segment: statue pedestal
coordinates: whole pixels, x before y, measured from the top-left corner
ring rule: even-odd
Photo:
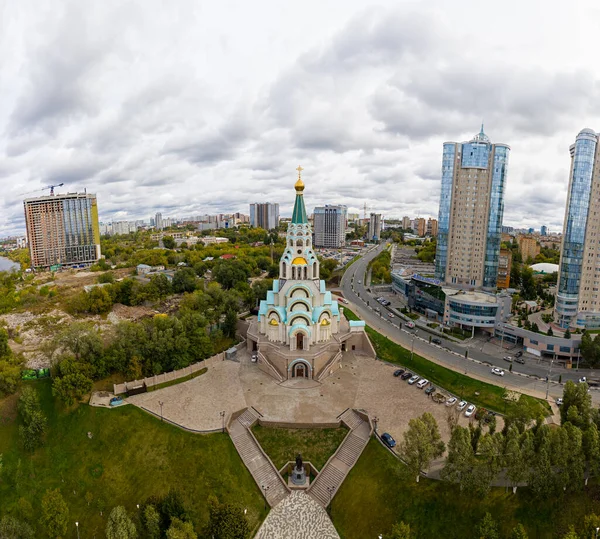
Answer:
[[[304,486],[307,482],[307,478],[304,466],[303,465],[300,469],[295,466],[290,474],[290,478],[292,482],[295,486]]]
[[[286,473],[288,474],[287,483],[288,487],[293,490],[302,490],[307,489],[310,485],[310,477],[311,473],[315,473],[316,471],[309,462],[303,462],[302,467],[298,469],[295,462],[292,461],[287,463],[280,471],[282,475]]]

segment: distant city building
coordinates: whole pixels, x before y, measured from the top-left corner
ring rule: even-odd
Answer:
[[[502,226],[501,231],[503,233],[509,234],[513,232],[514,230],[514,228],[510,226]]]
[[[342,205],[326,205],[321,207],[316,207],[314,211],[314,222],[313,226],[314,232],[314,245],[317,247],[342,248],[345,244],[347,213],[347,207]]]
[[[562,245],[555,309],[555,320],[563,328],[571,326],[579,328],[595,329],[600,327],[600,300],[598,292],[600,288],[600,243],[596,232],[600,229],[600,155],[599,135],[590,129],[583,129],[577,136],[574,144],[570,146],[571,163],[566,212],[564,222]]]
[[[501,249],[499,256],[498,272],[497,283],[497,288],[502,289],[506,289],[510,287],[510,279],[512,264],[512,251],[508,249]]]
[[[518,240],[519,248],[523,261],[526,262],[530,259],[534,260],[536,256],[540,254],[540,246],[535,238],[530,236],[519,236],[517,242]]]
[[[139,227],[139,222],[135,221],[115,221],[117,222],[105,223],[100,223],[99,226],[101,235],[119,235],[128,234],[132,232],[136,232]]]
[[[410,229],[412,228],[411,224],[411,220],[409,216],[404,216],[402,220],[402,228],[405,230]]]
[[[543,225],[542,224],[540,231],[540,235],[542,236],[546,236],[548,235],[548,231],[547,226]]]
[[[349,222],[353,222],[357,221],[360,217],[360,214],[358,213],[348,213],[347,216],[347,221]]]
[[[427,221],[426,231],[426,235],[433,237],[437,237],[438,231],[438,220],[429,218]]]
[[[96,195],[83,193],[68,193],[32,198],[24,200],[25,219],[30,250],[32,268],[44,268],[84,266],[90,265],[98,261],[101,255],[100,246],[100,235]]]
[[[162,215],[161,213],[156,213],[155,218],[155,226],[156,230],[163,230],[164,226]]]
[[[416,219],[415,220],[415,227],[413,228],[415,233],[420,237],[424,237],[426,235],[427,225],[426,220],[423,218],[418,218]]]
[[[529,228],[528,231],[529,234],[533,234],[535,233],[535,229],[533,228]]]
[[[380,214],[371,213],[370,216],[368,230],[368,240],[373,241],[379,241],[381,235],[382,219]]]
[[[497,282],[504,204],[504,195],[510,148],[504,144],[492,144],[483,131],[483,125],[481,131],[470,141],[461,143],[449,142],[443,144],[442,180],[438,222],[438,235],[436,257],[436,277],[446,283],[461,287],[495,289]]]
[[[254,203],[250,204],[250,226],[262,228],[269,230],[277,228],[279,223],[279,203],[270,203]]]

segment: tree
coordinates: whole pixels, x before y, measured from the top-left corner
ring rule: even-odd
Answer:
[[[34,539],[34,531],[28,524],[8,515],[1,518],[0,521],[0,539]]]
[[[58,397],[68,405],[72,405],[74,401],[82,399],[84,395],[89,394],[94,383],[88,374],[89,370],[86,366],[72,359],[68,358],[62,361],[59,365],[59,376],[54,378],[52,389],[53,395]]]
[[[426,412],[419,418],[414,418],[409,421],[409,425],[407,430],[404,434],[404,439],[401,445],[400,452],[418,482],[421,471],[428,468],[432,460],[442,455],[445,449],[445,445],[441,438],[436,420],[431,414]]]
[[[585,538],[590,538],[595,537],[596,533],[596,529],[600,527],[600,516],[595,514],[591,514],[584,517],[584,521],[583,528],[581,536]]]
[[[569,328],[567,328],[564,334],[564,338],[566,339],[570,339],[571,337],[571,333]]]
[[[477,449],[478,454],[483,460],[485,467],[486,483],[491,484],[498,474],[502,466],[503,460],[503,455],[504,437],[500,432],[493,435],[489,434],[485,434],[479,438]]]
[[[233,339],[235,337],[237,326],[237,314],[233,309],[229,309],[226,314],[224,323],[223,324],[223,332],[225,336]]]
[[[448,454],[445,465],[441,472],[441,479],[459,484],[461,492],[469,484],[470,476],[474,463],[474,456],[469,429],[457,425],[452,431],[450,440],[448,446]]]
[[[174,292],[177,293],[192,292],[196,289],[197,279],[196,272],[192,268],[188,267],[184,267],[176,271],[173,277],[172,286]]]
[[[506,438],[504,458],[504,465],[506,469],[506,476],[512,482],[513,493],[516,493],[518,484],[526,481],[530,470],[530,458],[533,451],[533,440],[530,431],[520,434],[516,426],[510,426],[507,432]]]
[[[86,311],[92,314],[103,314],[108,312],[112,309],[113,301],[106,287],[101,287],[97,286],[89,291],[86,296],[86,304],[87,306]]]
[[[12,359],[6,359],[4,360],[0,360],[0,394],[8,395],[15,392],[20,382],[21,376],[21,363]]]
[[[133,539],[137,538],[137,531],[135,525],[127,513],[126,509],[122,506],[115,506],[112,510],[109,516],[106,528],[106,535],[107,539]]]
[[[18,408],[23,424],[19,427],[19,431],[22,442],[26,450],[32,451],[42,445],[47,422],[47,420],[41,409],[37,391],[31,387],[25,387],[19,399]]]
[[[586,383],[576,384],[571,381],[567,381],[564,387],[563,394],[563,404],[560,408],[561,422],[563,424],[568,421],[578,427],[585,428],[589,425],[591,418],[591,413],[592,405],[591,396],[588,392],[588,387]]]
[[[596,424],[593,421],[583,433],[583,437],[582,444],[586,462],[585,482],[586,486],[590,476],[597,476],[600,471],[600,438]]]
[[[160,515],[155,506],[151,504],[149,504],[143,509],[142,518],[143,523],[148,539],[159,539],[160,535]]]
[[[499,539],[499,535],[496,523],[489,512],[487,512],[483,518],[478,527],[478,537],[481,539]]]
[[[546,448],[542,448],[537,454],[530,472],[529,486],[534,493],[541,497],[553,494],[554,486],[554,477],[550,459],[548,452]]]
[[[219,503],[218,499],[214,496],[210,496],[208,500],[209,512],[209,521],[206,535],[215,539],[245,539],[249,533],[249,527],[246,519],[241,509],[230,504],[225,504]]]
[[[579,537],[575,531],[574,527],[572,526],[570,526],[569,532],[565,535],[564,535],[562,539],[579,539]]]
[[[402,521],[394,525],[391,532],[390,539],[411,539],[413,536],[411,532],[410,525],[406,524]]]
[[[164,236],[162,239],[163,244],[166,249],[172,249],[175,247],[176,243],[173,237],[171,236]]]
[[[8,343],[9,337],[8,332],[4,328],[0,328],[0,359],[8,357],[12,355],[11,349]]]
[[[166,496],[162,500],[160,504],[160,511],[162,519],[166,526],[170,526],[171,522],[176,518],[182,521],[187,521],[188,519],[187,512],[180,494],[178,490],[170,489]]]
[[[69,518],[69,509],[61,494],[59,489],[55,489],[46,491],[42,499],[41,506],[41,522],[49,537],[53,539],[60,539],[66,535]]]
[[[518,523],[513,529],[510,536],[510,539],[528,539],[528,536],[525,529],[522,524]]]
[[[549,326],[547,331],[547,335],[549,336],[553,336],[553,331],[552,327]]]
[[[177,518],[173,518],[171,525],[166,533],[166,539],[197,539],[197,536],[194,530],[193,526],[191,522],[186,522],[182,521]]]

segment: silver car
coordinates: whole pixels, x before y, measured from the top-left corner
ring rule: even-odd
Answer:
[[[414,375],[408,380],[408,384],[411,385],[415,384],[420,378],[418,375]]]

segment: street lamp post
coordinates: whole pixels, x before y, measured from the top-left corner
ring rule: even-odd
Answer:
[[[270,487],[269,486],[261,485],[261,487],[263,490],[265,499],[264,506],[265,512],[267,508],[267,493]]]
[[[222,431],[224,434],[225,430],[225,423],[224,421],[226,412],[225,411],[221,411],[220,414],[222,421]]]
[[[577,360],[576,371],[578,372],[580,356],[580,348],[578,348],[577,353],[578,351]]]
[[[158,401],[160,408],[161,421],[163,421],[163,401]]]
[[[77,531],[77,535],[78,539],[80,539],[79,530],[79,523],[76,521],[75,523]]]
[[[414,341],[415,339],[414,334],[412,339],[411,346],[411,362],[413,361],[414,347]]]
[[[547,377],[547,383],[546,396],[546,400],[548,399],[549,393],[549,386],[552,368],[554,359],[555,359],[555,354],[554,354],[551,360],[549,371],[549,373]]]
[[[373,417],[374,429],[375,433],[377,433],[378,424],[379,418],[377,417]]]

